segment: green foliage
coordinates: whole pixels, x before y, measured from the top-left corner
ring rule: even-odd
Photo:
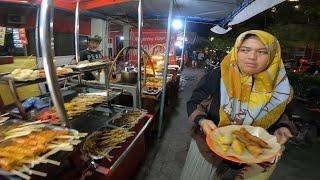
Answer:
[[[304,25],[298,24],[290,24],[286,25],[280,24],[275,24],[268,27],[267,27],[266,31],[267,31],[275,35],[279,40],[283,44],[291,45],[294,44],[294,41],[301,41],[305,43],[317,41],[318,43],[320,40],[320,30],[318,26],[305,24]]]
[[[320,77],[318,76],[313,76],[309,74],[305,73],[297,73],[290,71],[287,72],[289,80],[289,81],[294,90],[294,96],[297,97],[308,97],[308,94],[306,93],[306,89],[308,89],[312,86],[320,86]]]

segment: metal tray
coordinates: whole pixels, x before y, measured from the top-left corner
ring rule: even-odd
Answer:
[[[155,91],[149,92],[145,86],[142,90],[143,93],[149,95],[155,95],[160,94],[158,93],[162,91],[162,88],[157,88],[157,90]]]
[[[93,71],[101,69],[103,69],[111,64],[106,62],[98,65],[96,65],[88,66],[79,68],[75,66],[76,67],[73,67],[71,66],[72,69],[76,71],[83,72]]]

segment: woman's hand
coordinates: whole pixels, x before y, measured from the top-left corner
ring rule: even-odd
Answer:
[[[202,120],[201,120],[199,124],[201,128],[205,135],[207,135],[212,131],[218,127],[210,120],[204,119]]]
[[[293,137],[293,136],[289,129],[285,127],[282,127],[278,129],[274,132],[274,134],[277,138],[278,143],[282,144],[281,145],[286,143],[289,139]]]

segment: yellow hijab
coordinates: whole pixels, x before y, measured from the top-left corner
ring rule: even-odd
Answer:
[[[221,64],[221,88],[220,111],[219,109],[220,117],[219,126],[224,126],[232,124],[244,124],[256,126],[260,126],[267,129],[276,122],[284,111],[287,105],[291,100],[293,92],[290,86],[283,63],[281,57],[281,50],[278,40],[272,35],[266,32],[258,30],[250,30],[239,35],[232,50],[223,60]],[[237,63],[237,52],[245,37],[250,34],[256,35],[266,47],[270,55],[269,64],[266,70],[254,75],[245,75],[240,72]]]

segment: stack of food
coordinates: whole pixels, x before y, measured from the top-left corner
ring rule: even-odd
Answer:
[[[15,174],[23,178],[27,179],[31,178],[26,174],[33,174],[37,175],[46,176],[46,173],[35,171],[30,169],[35,165],[41,163],[49,163],[59,165],[60,163],[56,161],[48,159],[49,156],[59,151],[73,151],[73,145],[80,143],[79,139],[87,134],[80,134],[75,131],[71,131],[66,129],[57,130],[51,129],[45,129],[44,125],[26,123],[18,126],[13,127],[2,133],[2,142],[0,148],[0,168]]]
[[[142,117],[144,114],[144,113],[138,110],[133,110],[135,111],[130,111],[126,113],[124,113],[121,117],[117,118],[112,121],[112,125],[114,125],[118,127],[126,128],[130,129],[136,125]]]
[[[133,136],[135,132],[125,130],[125,129],[121,128],[118,128],[114,129],[105,129],[98,131],[94,133],[89,137],[87,139],[84,143],[83,148],[83,150],[91,156],[91,158],[96,159],[98,159],[107,158],[110,162],[113,157],[109,154],[113,149],[117,148],[121,148],[120,144],[126,142],[126,139]]]
[[[252,156],[257,157],[263,153],[265,149],[269,149],[271,148],[269,144],[260,138],[252,135],[244,128],[243,127],[238,130],[233,131],[231,136],[229,135],[220,135],[216,140],[216,142],[221,148],[224,152],[227,152],[231,146],[232,151],[237,155],[243,155],[246,149]]]
[[[106,97],[102,96],[94,95],[84,95],[82,96],[78,96],[70,101],[69,103],[65,103],[64,105],[66,110],[69,117],[72,117],[78,115],[91,109],[93,105],[101,103],[105,101]]]
[[[162,87],[162,77],[150,77],[148,78],[147,78],[146,82],[146,86],[149,87]]]
[[[74,71],[70,68],[64,67],[58,67],[56,70],[56,72],[58,76],[62,76],[73,72]]]
[[[18,69],[13,70],[9,76],[18,81],[26,81],[35,80],[41,78],[45,78],[45,73],[44,69],[39,69],[35,70],[29,69],[22,69],[18,68]],[[56,72],[58,76],[62,76],[70,73],[74,71],[71,68],[59,67],[56,69]]]
[[[16,80],[19,81],[23,81],[34,80],[40,78],[40,71],[38,70],[26,69],[22,69],[18,68],[20,69],[16,69],[11,72],[10,77],[11,77]]]

